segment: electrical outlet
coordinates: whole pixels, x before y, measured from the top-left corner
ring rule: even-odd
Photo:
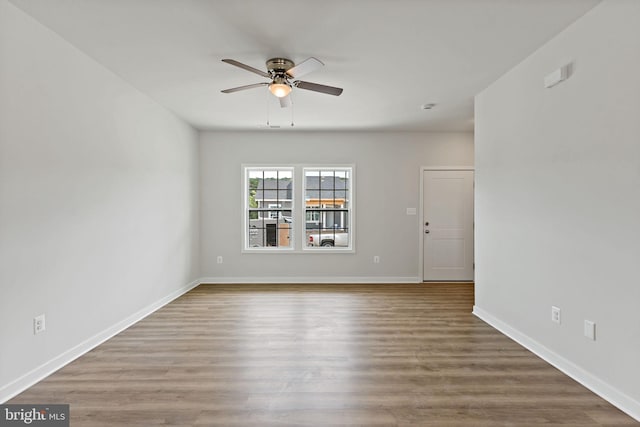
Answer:
[[[43,314],[38,316],[33,319],[34,335],[42,332],[45,331],[46,327],[45,322],[45,315]]]
[[[223,257],[221,256],[217,256],[217,264],[222,264],[223,262]]]
[[[373,262],[377,264],[378,263],[380,263],[380,257],[378,256],[374,256],[373,258]]]
[[[559,324],[561,324],[561,312],[560,308],[553,306],[552,305],[551,314],[551,318],[552,322]]]
[[[595,322],[587,320],[585,320],[584,323],[584,333],[585,337],[591,340],[595,341],[596,339],[596,326]]]

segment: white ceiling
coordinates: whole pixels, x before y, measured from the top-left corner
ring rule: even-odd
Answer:
[[[292,111],[280,109],[265,87],[231,94],[220,93],[222,89],[264,81],[262,77],[221,62],[222,58],[231,58],[263,70],[267,58],[282,56],[299,62],[312,55],[324,62],[326,67],[305,76],[304,80],[345,88],[340,98],[295,88],[293,114],[296,130],[362,130],[469,131],[473,129],[473,96],[483,89],[597,4],[599,0],[275,0],[11,0],[14,4],[195,127],[202,130],[259,129],[270,118],[271,124],[289,126]],[[424,103],[437,103],[433,110],[419,109]]]

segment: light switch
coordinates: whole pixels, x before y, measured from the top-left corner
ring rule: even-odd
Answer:
[[[595,341],[596,338],[595,333],[596,333],[595,328],[595,322],[590,321],[585,319],[584,324],[584,335],[591,340]]]

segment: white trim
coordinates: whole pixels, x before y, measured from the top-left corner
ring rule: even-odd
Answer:
[[[421,171],[431,170],[436,171],[456,170],[461,171],[475,171],[475,167],[473,166],[421,166]]]
[[[322,165],[293,163],[284,165],[280,164],[271,165],[267,164],[243,164],[241,166],[241,180],[242,184],[241,199],[242,213],[243,217],[241,234],[242,238],[240,254],[289,254],[356,253],[356,191],[356,163],[345,164],[339,163]],[[305,227],[306,219],[304,202],[305,198],[304,194],[306,182],[305,175],[305,170],[349,170],[350,174],[349,201],[349,247],[320,248],[307,246]],[[290,229],[291,246],[287,247],[247,247],[247,237],[246,233],[249,228],[247,191],[248,187],[248,170],[283,170],[292,172],[292,194],[291,209],[293,220],[293,225]],[[296,185],[296,182],[302,182],[302,185]]]
[[[159,309],[199,285],[202,280],[196,280],[175,291],[111,326],[41,365],[4,386],[0,388],[0,403],[5,402],[27,389],[96,347]]]
[[[419,195],[418,218],[420,218],[418,225],[418,234],[420,237],[418,240],[419,265],[418,266],[418,276],[422,282],[424,279],[424,249],[423,224],[425,220],[424,217],[424,171],[475,171],[475,166],[421,166],[419,174]],[[475,172],[474,175],[474,205],[473,219],[475,224]],[[475,240],[475,231],[474,233],[474,242]],[[475,256],[475,249],[474,251],[474,258]]]
[[[535,340],[526,335],[490,314],[474,304],[473,314],[502,333],[515,341],[590,390],[640,422],[640,403],[624,393],[565,358],[554,352]]]
[[[372,284],[419,283],[419,277],[375,277],[353,276],[332,277],[330,276],[321,277],[317,276],[299,276],[297,277],[205,277],[200,280],[200,284],[294,284],[298,283],[303,284],[329,284],[333,283],[356,284]]]
[[[250,221],[247,213],[249,208],[248,204],[249,200],[248,193],[248,177],[249,171],[290,171],[291,175],[292,195],[291,208],[285,210],[290,210],[294,218],[296,214],[296,196],[295,173],[295,165],[271,165],[249,164],[241,164],[242,182],[243,187],[240,192],[241,194],[241,204],[243,217],[241,234],[242,238],[241,247],[241,253],[261,253],[261,251],[280,252],[286,251],[287,252],[295,251],[295,227],[290,228],[290,241],[291,243],[289,247],[262,247],[256,248],[248,246],[249,240],[247,233],[249,229]],[[264,200],[275,200],[273,199],[261,199]]]
[[[287,254],[300,253],[293,248],[289,247],[256,247],[251,249],[244,249],[241,254]]]
[[[331,164],[324,166],[319,166],[309,165],[301,166],[302,193],[300,198],[301,202],[301,209],[305,218],[301,224],[302,228],[301,237],[301,248],[302,252],[311,253],[324,253],[328,252],[337,253],[341,252],[356,253],[355,244],[356,240],[355,231],[356,226],[355,222],[356,214],[356,164]],[[330,249],[313,246],[307,246],[306,235],[306,206],[305,202],[306,198],[306,171],[335,171],[339,170],[348,171],[350,175],[349,179],[348,196],[348,217],[347,221],[349,229],[349,243],[347,247],[342,248],[334,247]]]

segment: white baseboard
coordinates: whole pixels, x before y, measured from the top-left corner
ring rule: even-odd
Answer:
[[[475,305],[473,309],[473,314],[535,354],[564,373],[635,419],[640,421],[640,403],[612,386],[544,346],[535,340],[524,334]]]
[[[355,284],[372,284],[395,283],[420,283],[419,277],[374,277],[356,276],[336,277],[328,276],[324,277],[316,276],[301,276],[299,277],[205,277],[200,279],[200,283],[205,284],[294,284],[298,283],[303,284],[330,284],[334,283]]]
[[[119,322],[77,345],[8,384],[0,388],[0,403],[4,403],[15,396],[71,362],[119,333],[167,304],[200,284],[201,280],[196,280],[175,291],[163,298],[149,305]]]

